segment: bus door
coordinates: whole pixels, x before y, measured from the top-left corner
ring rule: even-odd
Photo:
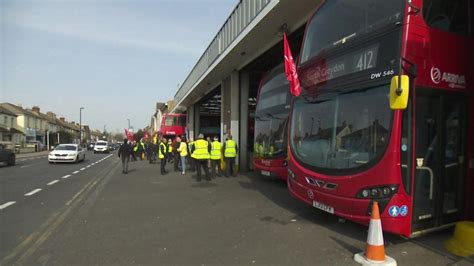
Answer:
[[[416,134],[415,161],[411,164],[415,172],[412,194],[414,198],[413,211],[413,225],[412,232],[417,232],[427,229],[439,227],[459,220],[463,214],[463,204],[466,169],[465,165],[467,141],[466,135],[467,127],[467,106],[466,102],[467,96],[463,94],[436,90],[418,89],[416,96],[415,122]]]

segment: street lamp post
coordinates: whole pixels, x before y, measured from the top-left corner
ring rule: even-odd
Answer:
[[[130,128],[130,119],[127,118],[128,122],[128,131]]]
[[[78,144],[82,145],[82,110],[86,108],[82,107],[80,107],[80,117],[79,122],[80,120],[79,124],[80,130],[80,143]]]

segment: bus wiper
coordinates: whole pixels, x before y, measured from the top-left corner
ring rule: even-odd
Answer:
[[[267,119],[263,119],[259,116],[255,116],[255,119],[258,121],[270,121]]]
[[[270,113],[266,113],[266,116],[270,117],[271,119],[280,120],[285,120],[283,118],[277,117],[276,117]]]
[[[345,37],[344,37],[341,39],[333,43],[333,47],[334,46],[345,43],[347,40],[351,38],[356,36],[356,33],[353,33],[349,35]]]
[[[307,103],[315,104],[324,103],[322,102],[332,101],[332,99],[315,99],[313,100],[306,96],[303,96],[303,97]]]

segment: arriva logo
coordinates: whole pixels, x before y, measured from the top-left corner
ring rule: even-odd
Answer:
[[[439,84],[441,80],[441,73],[440,69],[437,68],[433,66],[431,69],[431,77],[432,81],[436,84]]]

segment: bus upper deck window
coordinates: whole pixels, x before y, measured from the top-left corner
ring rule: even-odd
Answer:
[[[423,16],[427,24],[432,27],[446,31],[455,33],[463,35],[468,35],[469,26],[469,11],[468,0],[425,0],[423,6]]]

